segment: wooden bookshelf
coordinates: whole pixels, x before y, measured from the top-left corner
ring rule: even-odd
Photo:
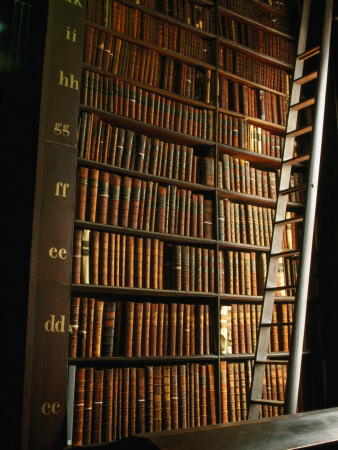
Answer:
[[[95,2],[91,0],[50,0],[44,63],[33,236],[26,364],[23,444],[26,449],[55,449],[106,444],[139,433],[245,420],[266,263],[271,234],[289,93],[287,81],[293,67],[294,36],[247,16],[252,10],[234,11],[223,2],[204,0],[171,2],[166,14],[163,2],[139,1],[123,0]],[[289,52],[281,58],[258,50],[221,34],[223,18],[228,18],[286,45]],[[294,298],[289,288],[276,301],[276,324],[272,330],[271,354],[280,360],[289,353]],[[241,53],[263,72],[271,69],[280,79],[272,88],[244,71],[241,76],[219,60],[226,48],[236,57]],[[269,399],[283,397],[287,374],[280,364],[268,368],[265,395]],[[285,22],[286,12],[257,0],[247,2],[268,19],[275,16]],[[297,267],[290,258],[281,264],[281,286],[295,281]],[[285,237],[286,248],[292,249],[297,231],[290,228]],[[302,197],[292,192],[288,201],[293,208],[302,208]],[[262,92],[269,121],[257,107],[258,92]],[[263,408],[262,417],[281,415],[283,409]],[[245,89],[250,90],[250,113],[243,98]],[[226,79],[230,90],[229,99],[220,84]],[[226,352],[222,348],[223,333],[229,341]],[[226,307],[228,330],[221,320]],[[137,60],[148,76],[138,73]],[[241,4],[240,0],[228,0],[230,5]],[[102,344],[110,348],[108,357]]]

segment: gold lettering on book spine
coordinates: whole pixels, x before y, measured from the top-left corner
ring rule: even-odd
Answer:
[[[76,81],[74,74],[70,73],[67,77],[64,73],[63,70],[59,70],[59,85],[65,87],[72,89],[79,90],[79,83],[77,79]]]

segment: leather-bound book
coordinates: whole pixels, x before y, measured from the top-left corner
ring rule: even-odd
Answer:
[[[83,231],[80,229],[75,229],[74,231],[73,244],[73,254],[72,277],[72,282],[75,284],[80,284],[82,275],[81,273],[82,267],[82,237]]]
[[[191,305],[189,304],[185,304],[184,307],[184,315],[183,336],[183,353],[184,355],[188,355],[192,354],[190,350],[190,345],[191,339],[190,341],[191,323]]]
[[[72,297],[71,300],[70,312],[69,325],[69,355],[68,353],[69,358],[75,358],[77,355],[78,333],[79,329],[80,300],[81,301],[80,297]]]
[[[103,316],[104,302],[96,299],[95,304],[94,318],[93,327],[93,357],[100,357],[101,355],[101,344],[102,330]]]
[[[186,398],[187,392],[187,366],[184,364],[180,364],[178,367],[178,392],[179,414],[179,422],[180,428],[187,428],[187,396]]]
[[[128,222],[130,206],[131,193],[132,179],[131,177],[126,177],[126,176],[122,178],[121,187],[120,209],[119,210],[119,225],[124,227],[128,227]]]
[[[115,324],[116,306],[116,302],[105,302],[104,307],[103,315],[102,332],[102,343],[101,341],[102,349],[102,353],[101,351],[102,356],[113,356],[113,355]]]
[[[130,374],[130,367],[122,367],[122,394],[121,417],[121,438],[127,438],[129,433],[129,402],[130,382],[129,378]]]
[[[176,355],[182,356],[183,354],[183,347],[184,327],[184,307],[185,305],[180,303],[177,307],[177,326],[176,347]]]
[[[157,335],[156,352],[156,356],[163,356],[163,347],[164,327],[164,303],[159,303],[158,306],[157,328]]]
[[[116,174],[111,174],[110,177],[109,191],[108,210],[108,223],[115,226],[118,225],[119,205],[120,201],[121,189],[121,176]]]
[[[85,167],[79,167],[77,176],[76,199],[76,203],[75,218],[79,220],[85,220],[86,207],[87,199],[88,179],[88,175],[89,169]]]
[[[92,443],[100,443],[102,440],[102,421],[103,399],[103,390],[104,370],[94,370],[94,381],[93,402],[92,437]]]
[[[83,430],[83,444],[88,444],[92,442],[92,428],[93,406],[93,402],[94,380],[94,368],[85,368],[85,390],[84,407]]]
[[[102,436],[102,440],[107,442],[112,441],[112,431],[113,409],[113,398],[114,376],[114,368],[106,368],[104,371],[103,399],[102,427],[103,434]]]
[[[86,331],[86,339],[85,356],[88,357],[92,357],[93,355],[93,344],[94,324],[95,306],[96,300],[93,298],[88,298],[87,318]]]
[[[129,224],[128,224],[130,228],[137,229],[138,225],[138,221],[140,202],[142,180],[134,178],[132,180],[131,192],[130,201]]]
[[[89,284],[90,282],[90,266],[89,262],[90,254],[90,235],[91,231],[86,229],[82,230],[81,255],[81,265],[80,282],[83,284]],[[74,259],[77,258],[77,253],[74,258]],[[77,239],[78,235],[76,235]],[[75,245],[77,242],[76,240]]]
[[[109,188],[109,180],[110,176],[109,172],[101,171],[99,172],[98,187],[97,201],[96,222],[103,224],[107,223],[108,206]]]
[[[115,315],[116,313],[115,326],[114,339],[113,356],[121,356],[123,353],[121,346],[122,346],[122,340],[121,336],[122,328],[123,307],[123,303],[119,301],[117,302],[116,303],[116,310]]]
[[[146,366],[146,432],[153,432],[154,430],[154,397],[153,374],[153,366]]]
[[[100,232],[92,230],[90,234],[90,241],[89,248],[90,246],[89,261],[89,275],[90,283],[95,285],[99,285],[99,257],[100,245],[99,247]]]
[[[142,337],[142,346],[141,348],[142,356],[149,356],[150,331],[151,315],[151,305],[153,305],[149,302],[144,302],[143,313]]]
[[[178,390],[178,373],[177,365],[171,365],[170,368],[170,395],[171,417],[171,429],[178,429],[179,427],[179,413]]]
[[[158,306],[160,306],[156,303],[151,303],[150,322],[149,343],[149,356],[157,356],[157,343],[158,321]]]
[[[124,350],[123,355],[131,358],[133,349],[132,347],[133,341],[133,336],[134,320],[135,302],[125,302],[124,305],[124,315],[123,338],[123,348]]]
[[[200,377],[199,381],[200,393],[200,418],[201,426],[203,426],[207,425],[208,421],[207,406],[207,389],[208,391],[209,387],[207,384],[207,366],[201,363],[200,368]]]
[[[169,306],[169,323],[168,344],[168,353],[171,357],[172,356],[176,355],[176,348],[177,326],[177,303],[170,303]]]
[[[91,222],[95,222],[96,216],[97,202],[98,190],[99,170],[94,169],[90,169],[88,176],[87,199],[86,216],[86,220]]]
[[[146,377],[145,373],[146,369],[143,367],[136,367],[136,386],[137,392],[136,415],[137,419],[136,424],[136,433],[144,433],[146,430]]]
[[[153,431],[156,432],[161,431],[162,427],[162,381],[161,366],[154,366],[153,369]]]
[[[105,232],[101,232],[99,238],[99,284],[102,285],[107,286],[108,284],[109,254],[109,233]]]
[[[126,238],[126,286],[130,287],[134,287],[134,282],[135,276],[134,272],[135,262],[135,237],[133,236],[128,235]]]
[[[143,315],[143,308],[144,304],[141,302],[137,302],[136,304],[135,302],[134,313],[134,320],[133,337],[133,341],[132,350],[133,356],[140,357],[142,354],[142,337]]]
[[[75,387],[74,402],[73,425],[73,430],[72,443],[74,446],[78,446],[82,445],[83,437],[83,423],[84,409],[85,387],[85,368],[77,368],[75,374]]]
[[[137,374],[136,371],[136,367],[130,367],[129,380],[129,432],[129,436],[133,436],[136,432],[136,411],[137,395],[136,378]]]
[[[227,361],[221,361],[220,378],[221,400],[221,423],[227,423],[229,419],[228,416],[228,396],[227,375]]]

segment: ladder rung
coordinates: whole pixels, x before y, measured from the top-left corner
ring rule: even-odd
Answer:
[[[296,289],[296,286],[292,286],[291,285],[287,286],[283,286],[267,287],[264,289],[267,291],[279,291],[283,290]]]
[[[309,154],[306,154],[302,155],[295,157],[294,158],[283,161],[283,164],[288,165],[295,165],[301,163],[310,159],[310,155]]]
[[[284,219],[286,220],[276,221],[275,224],[278,225],[285,225],[295,223],[302,222],[304,219],[304,217],[292,217],[294,218]]]
[[[301,60],[305,60],[319,53],[320,51],[320,46],[317,46],[304,52],[298,55],[297,54],[297,59]]]
[[[300,251],[295,249],[293,250],[287,250],[280,252],[272,254],[271,253],[271,257],[275,257],[279,258],[280,257],[284,257],[299,256],[300,252]]]
[[[280,406],[284,406],[284,401],[277,400],[263,399],[251,399],[250,402],[252,403],[265,405]]]
[[[281,360],[274,360],[268,359],[270,360],[258,360],[254,363],[261,364],[266,364],[270,365],[273,364],[284,365],[288,365],[289,363],[289,361],[285,359]]]
[[[294,325],[293,322],[264,322],[259,324],[261,325],[259,326],[268,327],[277,326],[281,326]]]
[[[295,79],[294,82],[295,83],[302,85],[308,82],[313,80],[313,79],[317,78],[318,74],[318,71],[316,71],[311,73],[298,78],[299,79]]]
[[[312,98],[305,100],[290,106],[290,109],[299,110],[307,108],[309,106],[313,105],[315,102],[315,98]]]
[[[300,184],[287,189],[280,190],[280,192],[278,192],[282,195],[287,195],[291,193],[301,191],[306,189],[307,187],[307,183],[302,183]]]
[[[297,129],[288,133],[287,132],[287,137],[295,137],[308,133],[312,132],[312,127],[311,125],[300,129]]]

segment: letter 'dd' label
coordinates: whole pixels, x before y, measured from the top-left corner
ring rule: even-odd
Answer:
[[[45,331],[50,332],[64,333],[65,331],[65,315],[59,315],[60,319],[56,320],[56,316],[54,314],[50,314],[50,319],[46,321],[44,325]]]

